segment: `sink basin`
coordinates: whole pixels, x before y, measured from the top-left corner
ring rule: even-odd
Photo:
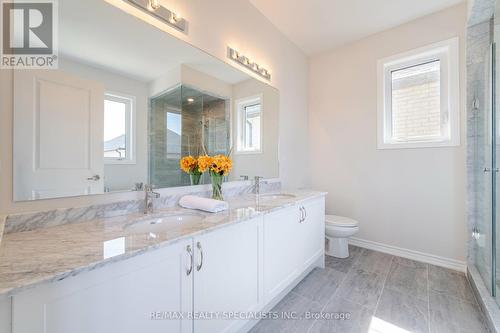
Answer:
[[[287,194],[281,193],[277,194],[273,194],[269,193],[271,194],[262,194],[259,196],[260,200],[271,200],[288,199],[295,198],[296,196],[291,194]]]
[[[206,216],[199,214],[192,214],[186,213],[184,214],[179,214],[145,219],[134,223],[125,228],[127,231],[140,233],[157,232],[164,232],[171,228],[181,224],[193,223],[202,221]]]

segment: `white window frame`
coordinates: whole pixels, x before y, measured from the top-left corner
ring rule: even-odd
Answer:
[[[236,147],[235,154],[262,154],[263,152],[264,138],[263,133],[264,119],[264,105],[263,94],[251,96],[239,99],[236,102],[236,133]],[[260,148],[251,150],[242,148],[242,137],[245,133],[243,129],[242,116],[246,106],[257,104],[260,104]]]
[[[378,98],[377,117],[377,149],[384,149],[451,147],[460,145],[460,105],[459,82],[459,39],[456,37],[379,60],[377,64],[377,75],[378,83],[377,94]],[[441,129],[442,137],[423,140],[397,141],[392,139],[392,72],[401,69],[437,60],[440,60],[440,94],[441,100],[440,105],[441,117],[448,117],[448,123]]]
[[[113,92],[105,92],[104,96],[104,100],[108,100],[126,104],[126,136],[127,140],[126,145],[127,148],[125,157],[119,158],[104,157],[104,163],[108,165],[127,164],[136,164],[136,97],[131,95],[121,93]]]

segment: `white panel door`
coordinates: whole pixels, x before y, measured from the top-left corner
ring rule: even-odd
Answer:
[[[12,309],[12,333],[108,333],[112,332],[129,333],[145,332],[152,333],[192,333],[193,322],[185,316],[183,320],[179,314],[192,312],[193,282],[193,272],[187,272],[192,263],[186,247],[193,245],[191,239],[116,263],[112,263],[105,267],[57,282],[47,284],[14,296]]]
[[[14,200],[24,200],[71,196],[103,192],[103,130],[104,86],[98,82],[85,80],[58,70],[17,70],[14,77]],[[93,178],[96,174],[100,179]]]
[[[300,224],[302,238],[301,242],[297,244],[301,249],[302,261],[303,265],[302,269],[304,270],[316,261],[324,252],[325,234],[325,203],[324,198],[320,198],[316,199],[310,200],[300,204],[303,208],[304,213],[303,220]]]
[[[262,254],[261,250],[262,220],[260,216],[257,220],[252,220],[226,228],[195,238],[194,243],[196,254],[196,261],[194,281],[194,310],[196,314],[214,313],[214,315],[232,312],[241,312],[245,313],[260,310],[263,305],[262,280]],[[194,331],[199,333],[224,332],[237,332],[246,322],[246,320],[215,318],[211,320],[195,319],[194,324]]]
[[[301,272],[303,259],[300,243],[303,239],[301,232],[300,217],[300,212],[298,207],[294,206],[264,216],[264,239],[263,243],[264,249],[264,291],[266,302],[270,301],[288,287],[293,280],[298,277]]]

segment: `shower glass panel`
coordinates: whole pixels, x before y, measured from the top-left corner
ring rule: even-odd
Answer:
[[[493,222],[495,208],[492,199],[494,193],[492,184],[495,174],[491,172],[494,162],[493,155],[494,149],[493,132],[494,128],[492,120],[494,117],[494,111],[492,107],[492,91],[491,89],[493,62],[491,47],[488,47],[485,51],[483,62],[484,68],[483,72],[485,85],[480,87],[476,87],[475,95],[472,107],[473,135],[468,144],[473,144],[474,154],[474,191],[477,195],[475,197],[475,208],[476,224],[473,231],[475,260],[476,266],[485,283],[493,296],[496,292],[495,275],[493,268]]]
[[[473,79],[469,87],[468,136],[469,157],[472,157],[472,163],[468,166],[472,176],[472,180],[469,184],[473,193],[472,210],[473,221],[471,249],[472,259],[487,288],[499,305],[500,301],[496,296],[500,285],[500,273],[498,269],[500,265],[497,261],[500,257],[496,242],[500,237],[497,233],[498,213],[497,193],[499,156],[497,140],[499,127],[497,112],[497,82],[496,73],[500,73],[497,62],[496,39],[500,38],[500,34],[495,33],[497,29],[497,23],[485,22],[471,28],[472,31],[480,32],[481,42],[475,45],[474,58],[469,57],[470,64],[470,75]]]
[[[189,176],[180,170],[179,164],[181,157],[189,155],[197,156],[205,153],[211,155],[228,153],[230,144],[229,139],[229,100],[196,89],[185,85],[182,85],[151,99],[150,104],[149,127],[149,181],[158,188],[177,186],[191,185]],[[208,183],[209,178],[205,176],[201,183]]]

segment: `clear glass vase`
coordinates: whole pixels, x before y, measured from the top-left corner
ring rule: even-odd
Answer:
[[[211,172],[210,175],[211,175],[212,189],[212,199],[219,200],[223,201],[224,200],[222,192],[222,185],[224,177],[224,176],[214,172]]]
[[[193,174],[189,174],[190,178],[190,181],[191,185],[198,185],[200,184],[200,180],[202,175],[202,173],[191,173]]]

